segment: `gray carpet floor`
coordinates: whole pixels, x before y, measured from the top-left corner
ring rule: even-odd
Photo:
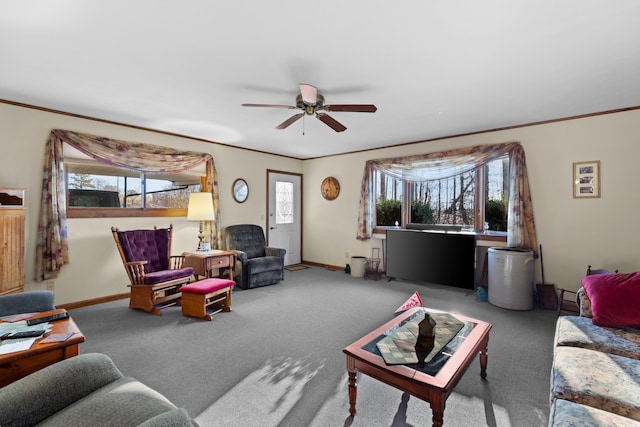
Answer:
[[[211,322],[182,317],[179,307],[166,308],[162,317],[128,309],[127,299],[71,310],[72,316],[87,338],[80,348],[82,353],[99,352],[109,355],[125,375],[133,377],[162,393],[176,405],[185,408],[203,426],[344,426],[430,426],[432,413],[427,403],[363,375],[358,376],[357,416],[349,417],[344,347],[393,317],[395,310],[417,290],[426,307],[458,313],[494,324],[489,339],[487,379],[481,380],[479,361],[473,363],[447,400],[444,416],[444,426],[547,426],[549,405],[549,376],[552,360],[552,344],[556,318],[555,312],[546,310],[516,311],[502,309],[485,302],[478,302],[471,291],[439,285],[354,278],[342,272],[314,267],[285,273],[285,280],[277,285],[254,289],[233,291],[233,312],[217,314]]]

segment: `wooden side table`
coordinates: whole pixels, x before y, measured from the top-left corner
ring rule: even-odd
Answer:
[[[194,274],[197,279],[200,275],[205,278],[209,278],[213,277],[213,270],[228,270],[228,278],[233,281],[233,272],[235,265],[235,253],[230,251],[216,250],[212,250],[208,251],[183,252],[184,259],[183,266],[186,267],[192,267],[194,270]]]
[[[29,349],[22,351],[0,355],[0,388],[49,365],[68,358],[79,355],[78,345],[85,341],[85,337],[72,319],[70,318],[51,322],[51,332],[46,335],[42,338],[37,339]],[[48,342],[43,342],[50,335],[63,335],[69,333],[73,334],[64,341]],[[63,309],[58,309],[33,315],[32,317],[35,318],[66,311]]]

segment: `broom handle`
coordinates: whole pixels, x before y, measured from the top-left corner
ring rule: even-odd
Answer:
[[[544,269],[543,263],[542,246],[541,244],[539,245],[540,253],[541,269],[542,283],[544,286],[545,282]]]

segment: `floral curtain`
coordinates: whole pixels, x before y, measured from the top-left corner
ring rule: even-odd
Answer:
[[[41,281],[55,278],[63,265],[69,263],[67,239],[66,210],[66,196],[62,148],[62,144],[56,144],[50,136],[46,145],[44,160],[44,176],[42,184],[42,197],[37,234],[36,259],[36,280]]]
[[[219,208],[217,175],[212,155],[203,153],[173,150],[169,148],[147,144],[122,141],[86,134],[57,129],[52,131],[46,145],[45,152],[42,197],[37,237],[36,258],[36,281],[56,278],[63,264],[69,264],[66,216],[66,187],[63,160],[63,143],[68,144],[96,160],[113,166],[135,170],[141,172],[181,172],[206,163],[206,187],[201,190],[213,192],[215,220],[206,225],[213,247],[219,247],[221,240],[221,232],[217,226],[220,216]]]
[[[440,152],[394,158],[371,160],[366,162],[361,189],[357,238],[364,241],[372,237],[373,225],[373,215],[375,211],[375,196],[372,179],[372,172],[378,170],[393,177],[413,182],[445,178],[469,171],[508,154],[510,158],[510,186],[508,206],[507,246],[533,250],[536,255],[538,247],[524,151],[520,143],[510,143],[475,146]]]

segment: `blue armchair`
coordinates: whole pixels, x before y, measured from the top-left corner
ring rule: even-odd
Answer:
[[[236,267],[234,271],[234,280],[237,286],[244,289],[276,284],[284,279],[284,257],[287,250],[280,248],[267,247],[264,232],[259,225],[241,224],[226,227],[224,231],[224,241],[227,249],[236,253]]]

